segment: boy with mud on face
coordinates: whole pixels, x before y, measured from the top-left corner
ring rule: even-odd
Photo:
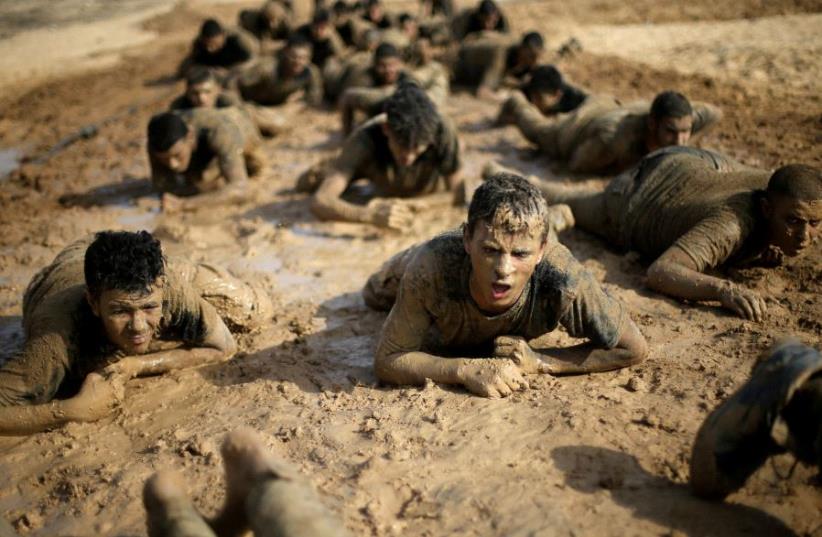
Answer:
[[[552,224],[557,228],[569,224],[567,207],[549,208],[538,190],[520,176],[501,172],[487,180],[475,191],[462,232],[449,232],[395,255],[368,282],[362,293],[367,304],[375,309],[390,310],[375,353],[375,373],[380,380],[401,385],[420,385],[428,378],[441,383],[463,385],[473,393],[488,397],[504,396],[528,386],[522,374],[535,373],[561,374],[603,372],[639,363],[647,354],[646,341],[630,318],[623,304],[606,293],[565,247],[548,233]],[[586,337],[594,347],[580,360],[566,361],[551,353],[532,349],[528,341],[555,330],[560,323],[574,337]]]
[[[164,258],[159,242],[146,231],[137,233],[105,231],[70,245],[31,280],[23,299],[23,324],[26,341],[21,352],[0,367],[0,435],[30,434],[59,426],[71,421],[93,421],[108,415],[122,395],[124,381],[137,376],[161,374],[171,370],[225,361],[233,355],[237,346],[226,324],[245,330],[269,318],[274,308],[268,295],[214,266]]]
[[[425,91],[413,82],[404,81],[386,102],[383,114],[378,115],[357,128],[347,139],[337,157],[317,164],[302,174],[297,181],[297,191],[314,192],[311,209],[320,219],[369,223],[377,226],[403,230],[409,226],[413,218],[412,205],[400,198],[419,196],[445,190],[459,192],[460,150],[455,129],[447,118],[441,116]],[[356,205],[342,198],[350,184],[359,179],[368,179],[376,188],[378,196],[365,206]]]

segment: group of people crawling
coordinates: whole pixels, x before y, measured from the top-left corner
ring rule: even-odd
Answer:
[[[180,71],[187,88],[168,110],[151,117],[147,132],[152,181],[169,212],[246,202],[248,176],[265,175],[264,139],[296,127],[281,114],[283,104],[302,99],[308,106],[337,106],[346,138],[337,154],[310,167],[296,179],[296,190],[310,194],[315,217],[406,230],[413,221],[412,198],[443,195],[468,206],[465,224],[396,254],[363,284],[363,299],[370,308],[388,312],[374,351],[374,372],[379,381],[393,385],[452,384],[484,397],[504,397],[528,387],[527,376],[596,373],[632,366],[646,359],[649,347],[625,305],[607,292],[556,235],[573,225],[603,238],[610,247],[648,257],[647,286],[661,293],[692,302],[713,302],[746,319],[760,322],[767,316],[767,302],[757,293],[717,275],[726,266],[777,265],[814,244],[822,217],[822,170],[795,163],[770,171],[749,167],[719,153],[687,146],[690,140],[723,117],[718,108],[667,90],[648,101],[627,103],[571,85],[554,66],[539,63],[546,46],[540,33],[512,36],[505,14],[490,0],[456,13],[450,1],[422,0],[420,16],[388,13],[378,0],[353,5],[339,0],[330,9],[319,3],[310,22],[297,27],[289,0],[273,0],[238,15],[239,29],[228,29],[212,18],[204,22]],[[159,241],[147,232],[104,231],[70,245],[31,281],[23,298],[24,348],[0,368],[0,435],[33,434],[73,421],[94,421],[111,413],[122,397],[124,383],[130,378],[225,361],[237,351],[233,332],[253,330],[272,318],[271,293],[216,266],[165,256]],[[759,358],[750,381],[709,416],[696,437],[690,477],[696,494],[719,499],[736,490],[770,455],[788,450],[805,463],[822,465],[822,355],[815,349],[787,339]],[[213,520],[202,519],[192,508],[178,476],[162,473],[147,484],[146,499],[151,535],[235,535],[253,525],[258,535],[337,535],[345,532],[307,491],[251,492],[258,480],[287,482],[295,477],[272,462],[253,433],[240,431],[225,441],[228,495],[225,512]],[[498,103],[495,125],[515,125],[530,143],[569,173],[613,176],[606,188],[598,190],[527,177],[490,161],[476,189],[466,187],[458,131],[443,110],[451,85],[469,88],[478,98]],[[529,342],[561,326],[573,337],[585,339],[572,355],[532,347]],[[366,202],[351,195],[351,183],[365,179],[373,185],[373,196]],[[278,515],[287,529],[271,533]]]

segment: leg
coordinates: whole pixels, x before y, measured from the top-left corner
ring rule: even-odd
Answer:
[[[222,450],[225,465],[227,486],[226,503],[220,515],[211,524],[221,537],[235,537],[241,535],[250,527],[257,537],[293,537],[307,535],[322,537],[348,535],[342,524],[325,509],[314,491],[302,479],[292,467],[267,452],[259,436],[251,429],[240,429],[228,435],[223,443]]]
[[[146,482],[143,493],[143,499],[147,514],[147,528],[149,537],[217,537],[194,507],[184,491],[184,486],[180,475],[172,471],[163,471],[155,474]]]

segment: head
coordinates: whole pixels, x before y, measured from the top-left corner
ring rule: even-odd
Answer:
[[[534,69],[529,80],[523,87],[523,91],[530,102],[542,111],[546,112],[558,104],[563,96],[565,85],[562,75],[553,65],[542,65]]]
[[[376,49],[374,53],[374,70],[381,84],[388,85],[396,83],[399,77],[403,67],[403,62],[399,51],[395,46],[388,43],[382,43]]]
[[[463,244],[471,262],[471,273],[469,284],[472,297],[481,310],[494,314],[502,313],[515,304],[520,297],[537,265],[542,259],[547,244],[547,204],[541,193],[525,179],[517,175],[506,173],[498,173],[486,180],[474,193],[468,212],[468,220],[463,229]]]
[[[369,20],[377,22],[381,21],[384,15],[382,3],[378,0],[367,0],[365,8],[366,16]]]
[[[382,127],[395,162],[400,166],[411,166],[421,154],[425,152],[434,140],[440,125],[441,120],[435,106],[425,92],[417,85],[412,82],[402,81],[391,97],[386,101],[384,109],[387,116],[387,120]]]
[[[311,62],[312,50],[312,44],[304,35],[295,32],[289,38],[282,54],[282,64],[284,72],[287,76],[296,76],[302,73],[308,66]]]
[[[327,39],[331,31],[332,25],[331,14],[329,10],[325,9],[320,9],[313,16],[311,24],[311,32],[314,39],[319,40]]]
[[[657,95],[652,103],[648,119],[647,148],[651,150],[674,145],[687,145],[691,135],[693,124],[693,112],[690,102],[683,94],[673,91],[666,91]]]
[[[482,0],[477,8],[477,17],[483,30],[495,30],[501,18],[501,13],[499,8],[493,0]]]
[[[348,4],[343,0],[337,0],[332,6],[332,11],[333,17],[336,22],[340,22],[344,21],[348,17],[350,12]]]
[[[163,294],[165,282],[165,262],[159,241],[146,231],[136,232],[119,232],[107,231],[98,233],[86,252],[84,262],[84,272],[86,284],[86,299],[93,313],[102,323],[108,340],[124,353],[131,355],[146,353],[159,328],[163,313]]]
[[[532,68],[537,64],[545,48],[543,36],[536,32],[530,32],[524,35],[517,50],[517,63],[520,68]]]
[[[264,6],[262,10],[263,19],[268,28],[272,30],[276,29],[279,25],[287,16],[284,7],[278,1],[269,1]]]
[[[375,51],[378,46],[379,46],[381,37],[381,31],[375,28],[369,28],[362,36],[359,48],[364,51]]]
[[[188,169],[192,153],[195,148],[195,140],[193,132],[178,114],[171,112],[166,112],[153,116],[148,125],[147,133],[149,153],[161,164],[174,172],[181,173]]]
[[[217,52],[222,49],[225,44],[226,38],[225,32],[220,23],[214,19],[208,19],[202,24],[198,39],[201,45],[207,52],[212,54]]]
[[[415,61],[420,65],[425,65],[432,61],[434,56],[434,50],[432,45],[430,39],[421,37],[414,42],[412,55]]]
[[[221,91],[221,88],[213,72],[209,69],[200,67],[191,70],[186,78],[186,96],[194,107],[210,108],[214,108]]]
[[[398,19],[400,27],[403,33],[408,36],[412,40],[416,38],[418,34],[418,26],[417,21],[413,16],[408,13],[402,13]]]
[[[767,237],[769,245],[776,246],[787,256],[795,256],[812,244],[818,236],[822,219],[822,170],[803,165],[794,164],[781,167],[774,172],[769,181],[766,192],[760,199],[761,211],[767,225]]]

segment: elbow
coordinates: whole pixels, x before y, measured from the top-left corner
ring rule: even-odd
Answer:
[[[657,260],[652,264],[651,264],[646,273],[646,285],[651,289],[658,292],[663,292],[666,287],[666,283],[668,279],[668,272],[665,261]]]
[[[327,201],[321,196],[316,194],[311,198],[310,208],[311,212],[320,220],[328,220],[330,215],[329,214],[329,205]]]
[[[623,334],[618,344],[628,355],[626,366],[633,366],[642,363],[647,357],[649,353],[649,347],[646,339],[633,321],[629,319]]]

